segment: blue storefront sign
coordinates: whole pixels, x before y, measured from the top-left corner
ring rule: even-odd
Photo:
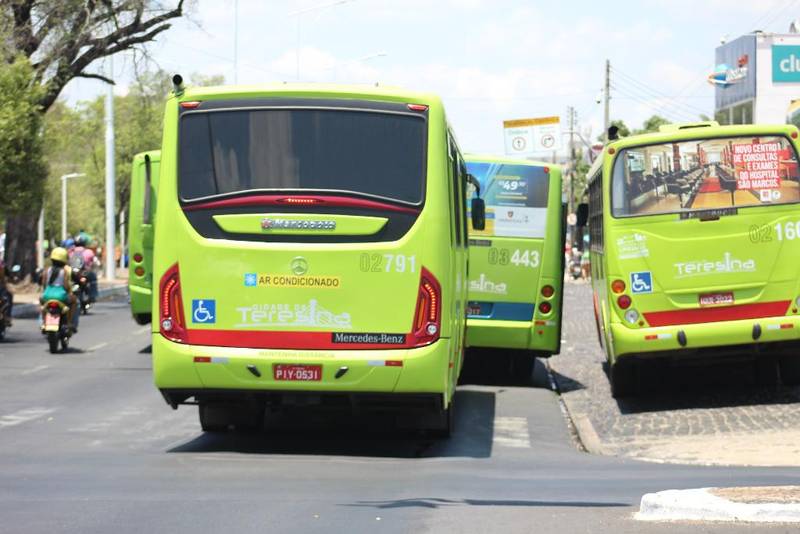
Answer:
[[[772,82],[795,83],[800,82],[800,46],[796,45],[772,45]]]

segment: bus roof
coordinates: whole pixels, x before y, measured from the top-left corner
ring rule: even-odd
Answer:
[[[464,158],[469,162],[479,162],[496,163],[509,164],[524,165],[540,167],[556,167],[560,168],[560,164],[539,161],[535,161],[522,158],[493,154],[481,154],[465,153]]]
[[[183,93],[179,96],[179,100],[240,98],[254,98],[267,96],[306,97],[332,97],[347,99],[361,99],[416,103],[431,105],[441,105],[441,99],[435,94],[408,90],[394,86],[370,85],[363,84],[355,85],[312,83],[277,82],[254,85],[232,85],[197,87],[187,86]]]

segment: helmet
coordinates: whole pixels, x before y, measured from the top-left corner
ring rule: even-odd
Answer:
[[[68,261],[68,253],[66,249],[62,247],[57,247],[52,250],[50,257],[51,260],[60,262],[66,264]]]
[[[62,247],[69,249],[70,248],[74,247],[75,243],[74,239],[70,238],[68,238],[62,242]]]

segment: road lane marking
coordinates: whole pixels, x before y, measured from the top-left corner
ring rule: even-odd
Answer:
[[[51,366],[47,365],[40,365],[33,368],[26,370],[21,373],[21,375],[29,375],[49,368]]]
[[[88,352],[94,352],[107,346],[109,344],[106,342],[102,342],[87,349]]]
[[[134,332],[137,335],[142,334],[148,332],[150,332],[151,328],[151,326],[145,326],[139,329]]]
[[[0,417],[0,428],[15,426],[27,422],[37,419],[54,412],[56,410],[51,408],[36,407],[27,409],[20,410],[11,414]]]
[[[523,417],[496,417],[494,424],[494,432],[493,443],[498,446],[502,446],[516,448],[530,448],[531,446],[527,418]]]

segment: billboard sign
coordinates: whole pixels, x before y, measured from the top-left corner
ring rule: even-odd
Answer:
[[[510,120],[504,122],[505,151],[506,155],[515,156],[526,156],[544,152],[559,150],[561,146],[561,135],[560,118],[555,116],[537,118]]]
[[[780,83],[796,83],[800,82],[800,46],[796,45],[773,45],[771,50],[772,52],[772,81]]]
[[[756,40],[755,35],[749,34],[733,40],[717,48],[715,54],[714,71],[708,78],[715,88],[715,106],[717,110],[733,106],[752,99],[756,97],[756,75],[757,67]]]

